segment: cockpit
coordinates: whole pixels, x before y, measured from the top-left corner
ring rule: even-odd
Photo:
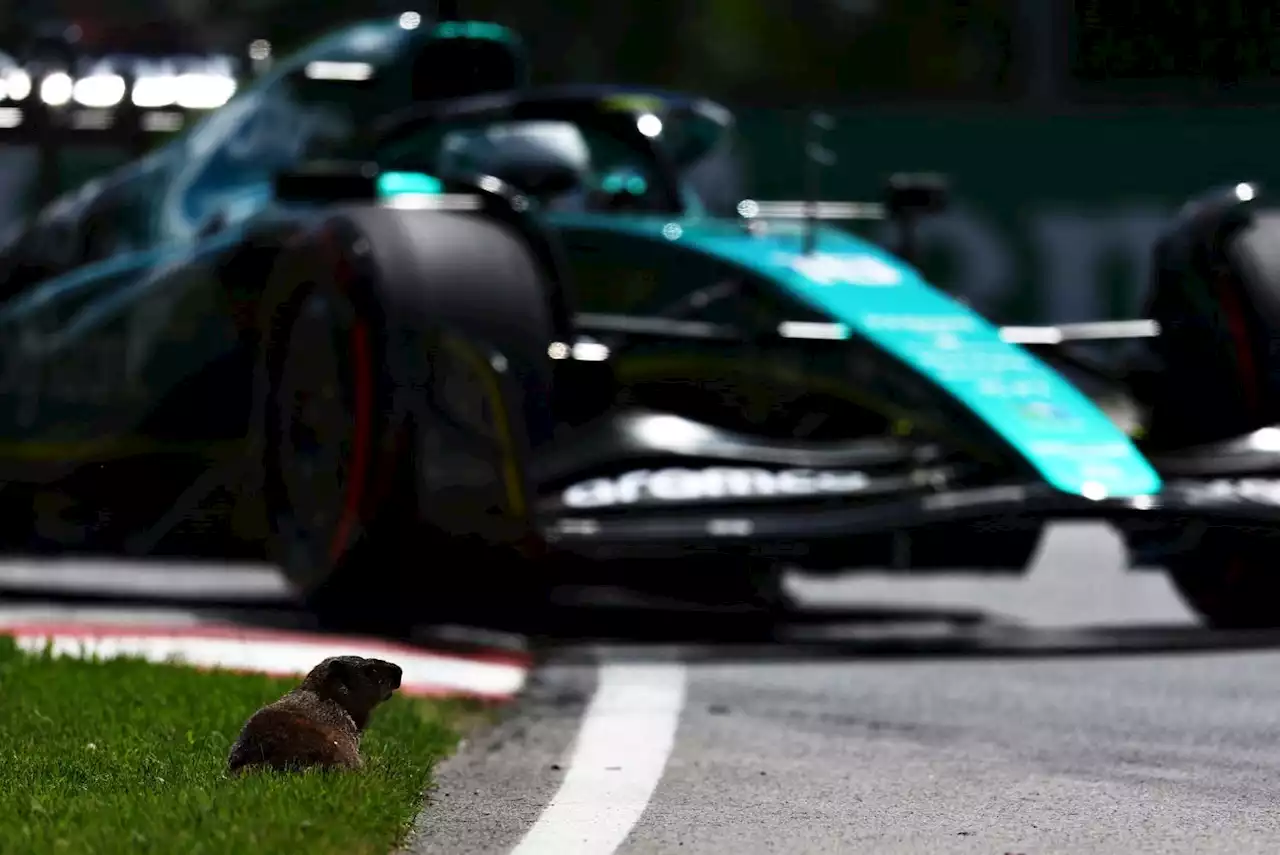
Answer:
[[[540,90],[526,90],[420,110],[406,118],[392,118],[390,131],[376,147],[375,157],[383,169],[421,171],[439,175],[493,175],[537,200],[543,209],[554,212],[625,211],[660,213],[701,213],[701,199],[685,179],[685,170],[730,141],[731,118],[713,105],[673,100],[655,95],[630,95],[579,87],[557,87]]]
[[[483,127],[443,130],[435,157],[439,174],[475,174],[492,175],[539,199],[547,210],[570,210],[587,208],[590,189],[599,182],[591,145],[579,127],[572,122],[548,120],[528,120],[494,123]]]

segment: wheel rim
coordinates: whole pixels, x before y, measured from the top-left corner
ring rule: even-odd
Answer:
[[[287,337],[275,400],[281,501],[275,510],[276,530],[283,536],[287,562],[294,567],[315,567],[337,562],[351,540],[358,522],[368,437],[367,334],[347,299],[316,289],[301,300]]]

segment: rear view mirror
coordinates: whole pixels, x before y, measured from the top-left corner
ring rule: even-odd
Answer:
[[[948,207],[950,200],[950,188],[948,179],[944,175],[933,173],[899,173],[889,176],[886,195],[886,205],[889,215],[894,218],[905,216],[914,218],[923,215],[940,213]]]

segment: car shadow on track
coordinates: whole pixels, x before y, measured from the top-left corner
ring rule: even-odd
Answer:
[[[1032,626],[987,609],[885,604],[847,608],[814,607],[778,612],[690,607],[650,607],[588,604],[552,609],[522,626],[448,627],[419,628],[413,640],[426,645],[484,646],[498,629],[539,658],[561,662],[601,658],[646,660],[678,658],[687,661],[736,662],[828,659],[1073,657],[1280,649],[1280,630],[1225,631],[1174,622],[1136,625],[1120,623],[1083,624],[1067,627]]]
[[[773,613],[749,608],[721,609],[683,605],[622,603],[606,599],[604,603],[581,600],[539,612],[521,611],[519,619],[487,624],[418,627],[410,633],[360,633],[429,648],[462,652],[515,651],[558,662],[595,661],[604,656],[613,659],[731,662],[834,660],[1116,656],[1179,652],[1193,653],[1280,649],[1280,630],[1231,631],[1207,629],[1183,623],[1128,625],[1121,623],[1038,628],[980,608],[881,604],[851,608],[813,607]],[[218,598],[40,590],[29,586],[17,589],[0,587],[0,620],[120,621],[149,623],[230,624],[251,628],[351,636],[345,628],[327,627],[282,596]]]

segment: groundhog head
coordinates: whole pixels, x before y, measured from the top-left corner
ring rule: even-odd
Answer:
[[[308,674],[301,688],[313,691],[319,696],[336,701],[347,710],[359,728],[363,729],[372,710],[379,704],[389,699],[401,685],[402,669],[393,663],[383,660],[353,656],[338,656],[325,659]]]

